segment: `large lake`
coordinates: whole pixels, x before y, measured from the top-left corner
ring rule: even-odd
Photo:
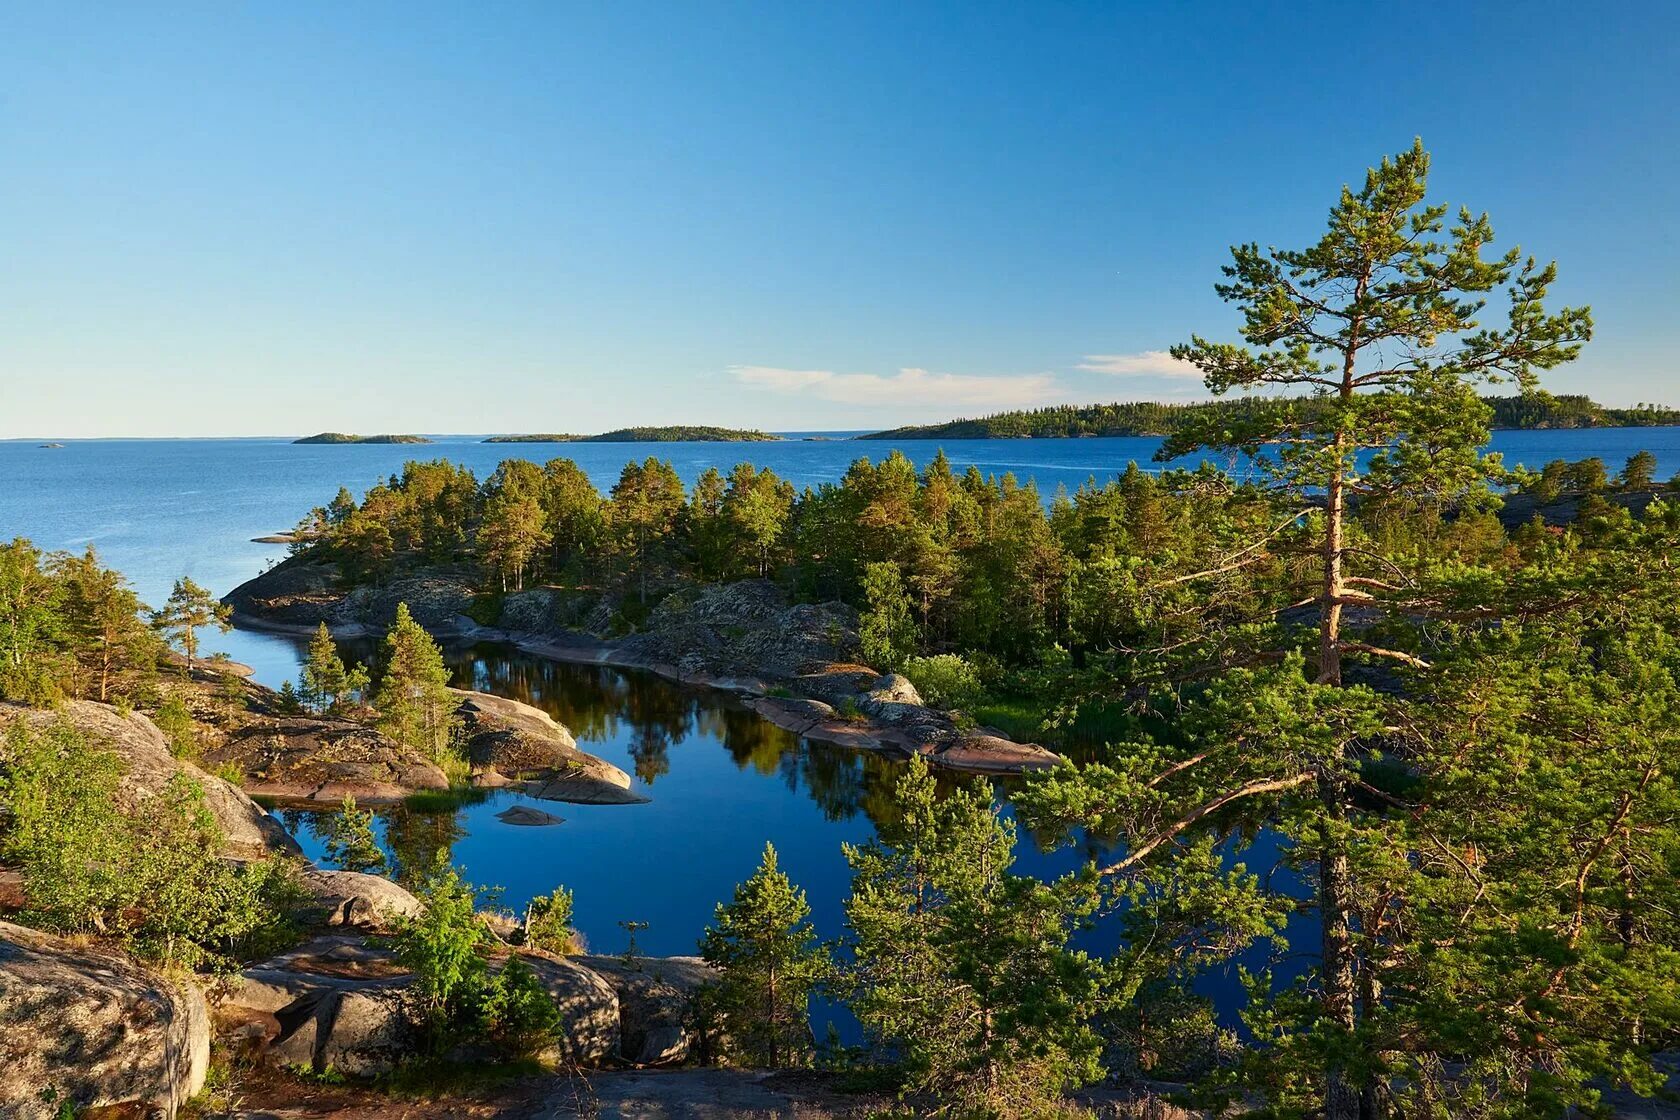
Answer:
[[[685,690],[646,675],[538,662],[492,648],[455,653],[459,682],[541,705],[573,729],[581,745],[631,772],[651,803],[631,806],[544,805],[566,820],[549,828],[516,828],[494,819],[506,800],[468,806],[453,817],[388,821],[405,850],[451,842],[455,858],[476,882],[500,885],[512,906],[559,883],[576,891],[578,924],[592,945],[608,952],[624,947],[623,921],[647,922],[637,943],[651,953],[688,953],[719,900],[753,869],[766,840],[776,843],[784,868],[809,891],[820,933],[837,936],[847,875],[840,845],[869,838],[895,769],[877,757],[801,741],[712,694]],[[0,540],[23,535],[46,549],[80,549],[91,543],[155,605],[182,573],[222,594],[285,553],[250,539],[289,527],[343,484],[358,492],[415,458],[448,457],[486,476],[503,457],[573,457],[605,492],[627,460],[652,454],[670,460],[685,480],[747,458],[803,486],[837,479],[857,456],[882,457],[895,446],[920,465],[933,456],[940,444],[798,440],[765,444],[631,444],[487,445],[472,437],[441,437],[431,446],[296,446],[283,439],[112,441],[68,441],[62,449],[42,449],[33,442],[0,441]],[[1116,473],[1132,460],[1147,465],[1159,441],[1141,438],[952,441],[943,445],[955,466],[1034,479],[1045,493]],[[1600,455],[1613,470],[1638,449],[1655,452],[1663,479],[1680,469],[1680,427],[1496,433],[1493,445],[1511,461],[1537,467],[1548,459]],[[275,687],[298,672],[299,642],[275,635],[239,632],[213,638],[211,646],[255,667],[260,680]],[[1021,867],[1045,873],[1075,865],[1081,853],[1042,854],[1024,840]]]

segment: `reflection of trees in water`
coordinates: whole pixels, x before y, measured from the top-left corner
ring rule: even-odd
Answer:
[[[451,862],[453,845],[466,835],[459,810],[421,811],[400,804],[380,814],[385,825],[384,836],[387,853],[394,865],[394,878],[400,883],[411,886],[440,864]]]
[[[454,844],[467,834],[457,809],[418,809],[405,804],[398,805],[373,807],[382,847],[392,867],[392,878],[406,885],[412,885],[440,863],[449,861]],[[342,814],[337,808],[306,809],[282,808],[279,813],[281,822],[293,836],[311,838],[319,845],[325,843]]]
[[[617,735],[625,682],[623,674],[606,667],[560,663],[528,657],[507,646],[482,645],[466,650],[452,650],[447,653],[456,685],[510,698],[542,709],[567,727],[579,741],[603,741]]]
[[[668,748],[685,740],[693,730],[699,705],[695,697],[650,674],[622,678],[624,684],[622,716],[630,723],[632,735],[627,749],[633,760],[636,776],[650,785],[669,770]]]
[[[613,739],[628,725],[627,750],[638,778],[650,785],[670,771],[670,750],[697,732],[720,743],[739,767],[767,777],[778,777],[792,794],[804,790],[829,821],[843,821],[862,813],[879,828],[897,818],[892,795],[902,769],[901,762],[883,755],[807,741],[767,721],[730,698],[687,689],[651,673],[543,660],[501,644],[447,652],[457,685],[493,693],[536,706],[567,726],[581,743]],[[399,865],[421,868],[430,862],[425,829],[410,821],[397,831],[416,834],[407,859],[394,852]],[[978,780],[943,772],[936,775],[941,791]],[[1094,853],[1105,848],[1101,840],[1092,839],[1088,845]],[[1002,782],[998,792],[1006,798],[1012,783]],[[436,836],[447,830],[434,825]]]
[[[720,706],[701,711],[699,718],[700,730],[721,742],[739,767],[752,769],[766,777],[788,772],[788,757],[797,754],[798,740],[793,734],[770,723],[749,710],[732,706]],[[790,788],[797,788],[797,762],[790,778]]]

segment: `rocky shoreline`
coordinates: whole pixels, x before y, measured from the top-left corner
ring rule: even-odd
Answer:
[[[0,1054],[11,1078],[0,1081],[0,1115],[47,1120],[63,1115],[46,1087],[83,1106],[140,1109],[119,1114],[173,1116],[205,1085],[213,1036],[253,1067],[283,1067],[315,1074],[367,1078],[392,1071],[415,1051],[418,1041],[408,993],[414,978],[395,958],[392,936],[399,922],[422,915],[424,903],[403,886],[377,875],[315,867],[283,825],[237,785],[171,753],[166,735],[146,715],[78,699],[51,710],[0,702],[0,733],[17,722],[38,730],[63,721],[120,762],[119,797],[129,804],[160,796],[178,774],[196,781],[223,836],[222,857],[237,862],[283,859],[293,865],[298,896],[287,905],[306,938],[293,947],[218,981],[159,970],[93,938],[62,936],[11,923],[3,917],[27,905],[18,872],[0,869]],[[516,956],[529,965],[562,1013],[565,1026],[551,1060],[580,1068],[669,1065],[685,1061],[696,1038],[689,1025],[691,995],[712,973],[698,959],[559,956],[518,944],[518,923],[493,913],[483,916],[492,938],[491,969],[499,969]],[[513,701],[462,692],[462,707],[474,753],[509,783],[558,779],[551,764],[571,736],[543,713]],[[610,775],[593,771],[587,781],[614,786]],[[629,778],[599,759],[593,761],[629,786]]]
[[[560,590],[540,588],[500,596],[494,623],[484,623],[480,599],[455,572],[431,571],[393,580],[380,588],[342,588],[336,566],[304,556],[289,559],[225,596],[238,626],[299,635],[311,634],[322,622],[340,639],[364,639],[383,633],[401,601],[439,641],[455,644],[501,643],[538,658],[651,672],[679,684],[730,692],[767,721],[809,739],[900,757],[921,756],[932,766],[971,773],[1010,774],[1056,766],[1061,758],[1039,744],[1023,743],[925,705],[908,680],[857,663],[857,615],[843,604],[790,604],[780,588],[759,579],[676,592],[654,608],[643,628],[624,636],[601,637],[612,620],[600,607],[583,611]]]

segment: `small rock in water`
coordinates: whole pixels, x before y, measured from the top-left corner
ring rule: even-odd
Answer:
[[[507,824],[519,826],[549,826],[563,823],[563,818],[538,809],[523,805],[515,805],[496,814],[497,818]]]

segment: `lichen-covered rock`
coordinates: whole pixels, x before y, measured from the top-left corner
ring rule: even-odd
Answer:
[[[277,716],[257,718],[231,731],[224,742],[206,753],[206,761],[217,766],[235,766],[243,773],[245,790],[284,800],[336,803],[348,795],[364,803],[395,802],[413,790],[448,789],[448,778],[438,766],[416,750],[409,748],[365,725],[347,720],[308,716]]]
[[[978,773],[1020,773],[1024,771],[1051,769],[1061,763],[1061,757],[1038,745],[1018,743],[1000,736],[984,732],[970,732],[932,752],[931,760],[946,768]]]
[[[898,705],[918,707],[923,706],[923,701],[914,685],[907,677],[897,673],[889,673],[878,677],[867,693],[867,702],[877,705]]]
[[[315,1060],[316,1070],[331,1070],[349,1077],[371,1077],[391,1071],[414,1050],[415,1034],[405,1003],[405,992],[399,988],[367,986],[347,989],[322,1009]]]
[[[171,1117],[203,1086],[209,1062],[209,1019],[203,995],[189,985],[179,984],[125,958],[77,946],[43,933],[0,921],[0,1115],[25,1120],[54,1120],[66,1100],[79,1110],[103,1106],[129,1106]]]
[[[117,794],[129,806],[159,794],[176,775],[183,774],[201,785],[206,803],[225,836],[224,851],[230,858],[251,859],[273,854],[301,854],[301,849],[281,824],[239,788],[185,760],[172,757],[166,737],[144,714],[121,712],[109,705],[78,699],[53,710],[32,709],[0,702],[0,731],[17,720],[40,729],[62,719],[81,732],[94,747],[114,752],[123,766]]]
[[[272,1061],[318,1072],[331,1068],[347,1075],[365,1077],[390,1071],[413,1046],[414,1035],[404,1009],[404,991],[413,980],[397,963],[388,944],[357,937],[328,934],[245,970],[230,980],[217,1012],[217,1022],[239,1025],[273,1019],[277,1028],[259,1049]]]
[[[697,957],[641,958],[629,963],[616,957],[590,956],[579,958],[578,962],[606,979],[618,995],[621,1034],[620,1053],[626,1060],[642,1065],[674,1064],[687,1058],[694,1041],[689,1030],[693,997],[700,987],[717,979],[717,973]]]
[[[630,793],[631,779],[622,769],[578,748],[569,730],[541,709],[512,699],[479,692],[455,690],[462,699],[457,712],[464,724],[467,753],[474,769],[474,783],[498,787],[518,785],[532,796],[545,799],[609,804],[646,801],[642,796]]]
[[[527,805],[515,805],[507,808],[496,814],[496,818],[506,824],[521,827],[548,827],[564,823],[563,818]]]
[[[310,914],[321,925],[376,931],[390,930],[398,919],[419,917],[424,911],[424,904],[405,888],[380,876],[351,871],[318,869],[308,869],[300,875],[300,883],[313,897]]]
[[[398,603],[406,603],[416,621],[435,634],[462,634],[475,629],[475,623],[467,616],[476,596],[461,573],[442,571],[414,573],[373,586],[347,588],[337,563],[307,555],[290,558],[232,590],[222,601],[234,609],[235,618],[255,625],[298,633],[312,631],[323,621],[339,637],[355,637],[382,634],[393,624]]]
[[[790,605],[785,590],[766,580],[748,580],[674,593],[659,604],[650,615],[643,630],[622,642],[621,651],[634,658],[673,665],[684,671],[712,676],[790,678],[812,667],[854,658],[858,647],[856,611],[840,603]]]
[[[337,616],[344,621],[357,623],[369,633],[382,634],[394,624],[398,605],[405,604],[416,622],[434,634],[457,634],[470,631],[476,626],[468,616],[476,596],[461,575],[428,572],[393,580],[376,587],[359,587],[349,592]]]
[[[300,557],[289,559],[234,589],[223,600],[240,616],[274,626],[311,630],[324,621],[330,625],[338,621],[345,595],[338,566],[334,563]]]
[[[570,1059],[583,1065],[595,1065],[617,1056],[621,1047],[620,1001],[614,987],[599,973],[569,958],[530,954],[522,957],[533,969],[560,1010],[565,1029],[563,1048]]]

